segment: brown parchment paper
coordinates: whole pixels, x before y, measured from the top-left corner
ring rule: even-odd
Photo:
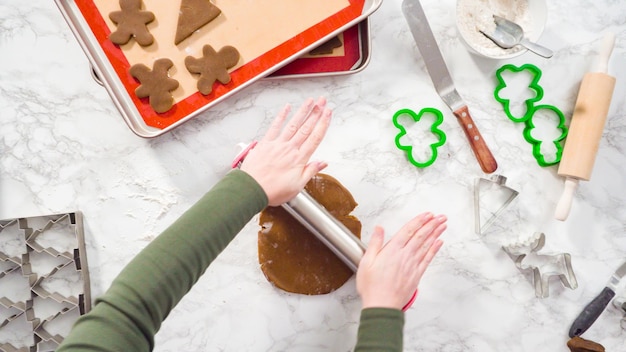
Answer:
[[[184,62],[186,56],[201,57],[204,44],[209,44],[217,51],[224,46],[231,45],[241,53],[240,63],[229,71],[231,71],[255,59],[270,50],[330,16],[349,6],[349,0],[215,0],[211,2],[223,11],[218,17],[178,45],[173,45],[181,0],[143,0],[143,9],[154,13],[156,19],[147,26],[155,40],[151,46],[141,47],[133,39],[127,44],[120,46],[131,66],[138,63],[142,63],[149,67],[159,58],[169,58],[175,64],[168,74],[181,84],[173,93],[175,103],[196,92],[197,79],[187,71]],[[109,19],[109,13],[120,10],[119,1],[109,0],[93,0],[112,32],[118,27]]]

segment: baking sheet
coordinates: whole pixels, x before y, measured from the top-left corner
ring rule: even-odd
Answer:
[[[272,48],[255,57],[255,55],[268,48],[267,43],[251,49],[236,48],[243,54],[240,63],[231,73],[231,82],[226,85],[216,85],[210,95],[204,96],[198,92],[191,93],[186,87],[174,95],[178,101],[174,107],[166,113],[158,114],[149,105],[147,99],[138,99],[133,92],[139,84],[128,72],[130,64],[127,54],[138,48],[149,53],[142,60],[149,61],[156,56],[133,42],[127,50],[110,42],[108,36],[111,30],[107,23],[108,13],[103,16],[112,2],[103,0],[55,0],[66,20],[123,117],[133,132],[142,137],[155,137],[176,127],[259,79],[268,75],[328,39],[364,19],[379,7],[383,0],[334,0],[327,6],[321,6],[325,11],[310,10],[314,22],[319,21],[311,26],[305,21],[294,21],[294,26],[288,26],[291,30],[300,32],[288,34],[289,39],[285,40],[285,34],[277,36],[276,32],[264,33],[256,30],[240,31],[239,36],[254,36],[253,43],[260,36],[277,37],[280,44],[276,45],[276,41],[271,43]],[[201,56],[192,53],[200,51],[205,42],[199,39],[204,29],[208,34],[212,30],[203,28],[178,46],[184,48],[184,55]],[[249,0],[232,0],[213,3],[225,12],[234,13],[229,4],[236,3],[241,7],[257,10]],[[273,19],[265,17],[266,22],[279,23],[292,22],[289,12],[279,11],[281,17]],[[219,51],[220,43],[225,43],[224,33],[214,30],[215,49]],[[176,67],[169,72],[174,78],[177,73],[190,75],[183,66],[175,63]],[[273,1],[277,4],[293,3],[289,0],[274,0],[261,3],[265,5]],[[148,9],[159,0],[144,0]],[[170,11],[177,14],[180,1],[173,1],[175,9]],[[300,6],[286,6],[292,12]],[[295,25],[295,22],[305,22],[305,26]],[[253,17],[259,18],[260,13],[256,12]],[[135,56],[129,54],[132,60],[136,60]],[[162,40],[155,37],[157,44]],[[214,26],[220,27],[219,20]],[[238,39],[243,43],[246,39]],[[112,1],[118,6],[117,1]]]
[[[272,73],[267,79],[303,78],[304,77],[323,77],[339,75],[351,74],[359,72],[365,68],[369,62],[370,56],[370,51],[369,51],[371,40],[369,33],[369,21],[366,17],[366,19],[342,32],[339,37],[343,44],[341,48],[335,48],[331,54],[325,55],[312,55],[306,54]]]

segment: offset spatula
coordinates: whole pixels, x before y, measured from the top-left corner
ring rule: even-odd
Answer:
[[[455,88],[454,84],[425,15],[419,0],[403,0],[402,9],[418,48],[424,60],[427,69],[436,90],[444,102],[452,111],[457,118],[469,142],[473,152],[482,170],[486,173],[493,173],[497,168],[497,163],[469,113],[469,109]]]

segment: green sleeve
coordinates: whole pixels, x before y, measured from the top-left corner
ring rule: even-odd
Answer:
[[[114,280],[108,291],[98,299],[92,311],[79,318],[69,335],[57,351],[148,351],[154,348],[154,336],[169,313],[197,281],[210,264],[252,217],[264,208],[268,202],[266,194],[251,176],[240,170],[232,170],[193,206],[135,257]]]
[[[380,308],[366,308],[361,313],[360,323],[358,331],[356,347],[355,352],[371,351],[384,352],[400,352],[403,348],[403,336],[404,314],[402,311],[396,309]]]

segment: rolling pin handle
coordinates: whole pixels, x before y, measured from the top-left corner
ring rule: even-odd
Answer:
[[[608,73],[608,64],[614,47],[615,41],[615,34],[611,32],[607,32],[603,38],[600,46],[598,54],[595,59],[591,72]]]
[[[559,201],[557,205],[555,213],[555,217],[557,220],[564,221],[568,217],[570,210],[574,193],[577,187],[579,180],[575,178],[567,177],[565,181],[564,188],[563,192]]]

